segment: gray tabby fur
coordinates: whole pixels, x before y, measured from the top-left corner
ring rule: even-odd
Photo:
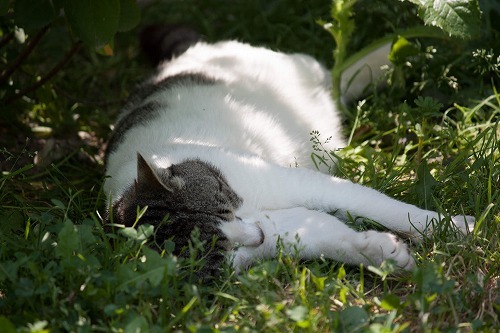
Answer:
[[[242,200],[229,186],[223,175],[215,168],[207,163],[197,160],[190,160],[162,169],[151,166],[138,153],[138,174],[136,182],[128,188],[125,194],[113,206],[113,220],[128,227],[133,226],[137,218],[137,207],[147,207],[146,211],[136,225],[149,224],[156,227],[156,238],[161,241],[174,239],[175,245],[174,255],[189,256],[189,244],[191,240],[192,233],[196,228],[199,232],[198,239],[206,244],[204,274],[215,275],[217,270],[222,264],[225,252],[231,248],[225,236],[218,228],[221,221],[230,221],[236,218],[233,212],[241,205]]]

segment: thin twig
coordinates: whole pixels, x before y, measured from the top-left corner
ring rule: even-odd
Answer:
[[[54,84],[53,87],[58,95],[60,95],[66,98],[71,102],[80,104],[92,107],[101,107],[118,106],[122,105],[126,102],[126,98],[121,98],[113,99],[102,101],[96,101],[88,99],[83,99],[70,94],[64,90],[58,85]]]
[[[47,74],[34,84],[22,90],[18,93],[11,97],[6,100],[5,105],[10,104],[28,93],[35,90],[47,82],[60,71],[80,48],[84,44],[80,41],[75,43],[71,49],[62,60],[47,73]]]
[[[14,35],[14,33],[13,32],[9,32],[0,42],[0,49],[4,47],[6,45],[13,39]]]
[[[17,69],[33,50],[34,48],[39,42],[44,35],[49,29],[49,24],[43,28],[31,39],[29,43],[23,51],[15,60],[12,65],[5,70],[0,74],[0,84],[5,82],[6,79]]]

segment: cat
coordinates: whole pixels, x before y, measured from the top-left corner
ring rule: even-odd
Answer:
[[[196,34],[190,34],[188,39],[178,38],[179,28],[175,26],[148,31],[145,35],[154,35],[154,41],[147,44],[146,51],[162,53],[151,57],[157,65],[156,73],[136,90],[122,110],[107,147],[105,192],[109,197],[109,219],[114,223],[132,226],[146,223],[155,226],[157,241],[172,240],[175,244],[174,255],[189,255],[193,231],[205,247],[205,274],[216,274],[224,260],[229,260],[237,272],[248,267],[256,260],[275,257],[277,240],[281,241],[286,251],[299,248],[300,258],[311,259],[324,257],[350,264],[378,265],[390,258],[402,270],[412,270],[416,264],[406,244],[392,233],[373,231],[354,231],[341,220],[348,215],[365,217],[376,221],[397,234],[416,239],[432,231],[432,223],[441,221],[444,216],[391,198],[370,188],[331,176],[324,164],[317,165],[311,158],[313,151],[309,133],[316,131],[329,138],[323,147],[329,152],[345,147],[346,143],[341,133],[341,118],[331,97],[331,75],[316,59],[304,54],[287,54],[235,41],[224,41],[211,44],[200,40]],[[466,232],[475,222],[472,216],[452,216],[451,220],[457,228]],[[147,207],[141,218],[137,219],[138,210]]]

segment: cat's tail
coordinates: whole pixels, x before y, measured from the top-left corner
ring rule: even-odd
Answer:
[[[147,27],[140,33],[140,42],[142,50],[152,63],[156,66],[163,62],[171,59],[182,54],[191,46],[202,40],[202,36],[190,26],[184,24],[175,23],[171,24],[154,24]],[[380,78],[385,74],[381,66],[386,65],[391,66],[388,58],[391,48],[391,43],[387,43],[376,49],[350,66],[342,73],[341,88],[342,102],[346,104],[359,99],[364,95],[369,85],[373,85],[380,86]]]
[[[202,39],[200,34],[193,29],[186,25],[180,24],[155,24],[147,27],[141,32],[140,37],[141,48],[144,53],[155,66],[164,61],[168,61],[174,57],[178,56],[184,52],[191,46],[195,44]]]

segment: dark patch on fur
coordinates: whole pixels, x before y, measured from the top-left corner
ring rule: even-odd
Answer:
[[[157,65],[163,61],[168,60],[185,52],[190,46],[195,44],[201,40],[201,35],[188,26],[181,24],[155,24],[146,28],[141,32],[140,39],[142,49],[153,65]]]
[[[158,82],[147,82],[139,86],[130,96],[126,105],[133,105],[141,102],[145,99],[157,92],[164,90],[168,90],[178,86],[193,86],[214,85],[220,81],[199,73],[183,73],[167,77]]]
[[[109,156],[123,140],[128,130],[138,125],[142,125],[154,119],[160,111],[169,107],[153,102],[137,106],[147,98],[157,92],[171,89],[178,86],[212,85],[217,83],[218,81],[202,74],[188,73],[180,74],[168,77],[156,83],[149,82],[142,85],[130,96],[124,109],[126,113],[116,125],[108,143],[105,156],[105,164],[107,165]]]
[[[125,136],[128,131],[135,126],[144,124],[149,121],[155,118],[160,108],[160,104],[151,102],[144,105],[142,105],[132,110],[116,124],[115,128],[108,142],[106,149],[105,159],[105,163],[107,166],[109,156],[124,139]]]
[[[165,169],[150,166],[142,157],[138,154],[138,174],[136,182],[127,189],[121,198],[113,204],[113,213],[114,223],[123,224],[130,227],[135,223],[137,215],[137,207],[149,206],[137,225],[148,224],[155,226],[156,230],[156,240],[161,246],[165,240],[172,240],[175,244],[174,254],[184,256],[189,255],[188,249],[192,234],[196,227],[199,232],[199,240],[205,243],[205,253],[201,254],[206,258],[206,264],[202,275],[214,275],[223,262],[226,252],[231,245],[219,228],[220,221],[231,221],[235,219],[234,211],[242,204],[242,200],[231,188],[219,170],[207,163],[197,160],[188,160]]]

